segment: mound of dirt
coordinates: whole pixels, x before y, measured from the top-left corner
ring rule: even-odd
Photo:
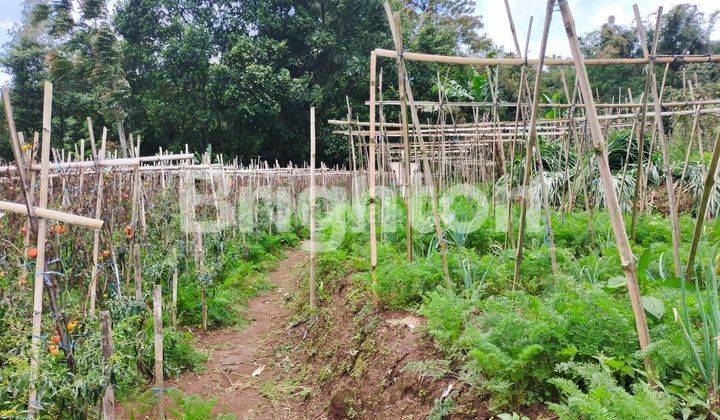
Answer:
[[[431,413],[441,415],[446,404],[455,404],[452,418],[489,418],[489,413],[480,399],[469,395],[465,385],[448,374],[429,375],[407,368],[420,362],[441,361],[443,357],[422,332],[426,320],[411,314],[397,311],[376,311],[363,294],[352,287],[350,279],[345,277],[337,286],[337,290],[329,301],[324,303],[317,316],[292,328],[291,339],[296,345],[296,354],[305,370],[306,385],[314,391],[299,407],[307,415],[319,415],[329,418],[425,418]]]

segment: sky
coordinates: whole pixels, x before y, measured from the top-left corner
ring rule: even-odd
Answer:
[[[608,16],[614,16],[616,24],[628,26],[634,24],[633,4],[637,4],[642,18],[647,21],[648,17],[655,14],[659,6],[663,6],[665,11],[678,4],[685,3],[696,4],[703,13],[707,16],[715,10],[720,8],[720,2],[714,0],[569,0],[577,31],[581,35],[596,29],[608,21]],[[521,48],[523,49],[530,17],[534,17],[533,26],[529,46],[529,56],[537,59],[545,14],[546,2],[541,0],[509,0],[511,10]],[[515,52],[515,48],[503,0],[477,0],[477,11],[482,17],[485,31],[496,44],[504,46],[507,51]],[[559,12],[554,12],[549,34],[546,55],[557,55],[570,58],[568,42]],[[710,37],[714,40],[720,39],[720,24],[718,24]]]
[[[607,21],[609,16],[614,16],[616,24],[631,25],[634,19],[632,4],[637,3],[643,18],[647,19],[661,5],[667,10],[678,3],[688,3],[697,4],[702,12],[708,15],[716,9],[720,9],[720,3],[715,0],[570,0],[578,33],[583,34],[598,28]],[[538,53],[546,2],[541,0],[510,0],[510,5],[521,46],[524,42],[530,17],[534,16],[533,28],[530,41],[529,56],[536,57]],[[476,12],[481,15],[485,26],[484,30],[496,44],[503,46],[509,51],[514,51],[514,45],[508,22],[503,0],[476,0]],[[5,51],[5,45],[10,39],[8,32],[21,20],[22,0],[2,0],[3,5],[0,9],[0,51]],[[550,29],[547,48],[547,55],[571,56],[560,16],[556,11],[553,15],[553,22]],[[0,85],[7,83],[11,77],[0,70]],[[720,24],[717,24],[711,39],[720,39]],[[108,0],[111,5],[119,0]]]

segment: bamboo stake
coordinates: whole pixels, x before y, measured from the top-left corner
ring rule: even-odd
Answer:
[[[114,388],[111,362],[113,355],[113,345],[111,323],[109,310],[100,312],[101,328],[101,347],[103,358],[103,368],[104,374],[110,376],[105,389],[102,402],[104,420],[114,420],[115,416],[115,403]]]
[[[657,90],[657,84],[651,60],[648,66],[651,78],[651,91],[654,101],[655,119],[657,127],[657,133],[662,154],[670,217],[673,247],[673,253],[675,276],[679,278],[682,276],[682,265],[679,248],[680,248],[681,237],[674,186],[669,160],[670,160],[665,136],[663,119],[660,117],[661,111],[660,104],[661,100]],[[648,56],[648,50],[645,29],[642,23],[639,10],[636,4],[633,7],[638,31],[643,49],[644,54]],[[662,5],[658,10],[658,20],[662,14]]]
[[[650,85],[653,81],[650,73],[653,71],[649,64],[645,68],[646,73],[646,77],[644,90],[642,98],[642,113],[638,136],[638,160],[636,177],[633,194],[632,207],[630,237],[634,242],[636,233],[637,217],[639,206],[638,199],[641,191],[640,188],[643,178],[643,160],[645,129],[649,89]],[[656,55],[659,36],[660,24],[660,15],[658,15],[655,27],[655,32],[652,50],[652,56]],[[650,153],[653,152],[651,147]]]
[[[47,221],[41,217],[37,222],[37,251],[33,297],[33,307],[32,330],[30,356],[30,373],[28,405],[28,417],[36,418],[41,408],[37,399],[37,382],[39,370],[39,363],[42,328],[42,301],[45,276],[46,227]],[[42,132],[41,155],[41,163],[43,167],[40,174],[40,187],[38,208],[46,208],[48,204],[48,192],[49,158],[50,152],[53,85],[46,81],[44,87]]]
[[[685,273],[685,281],[689,283],[694,272],[694,262],[703,226],[706,216],[709,198],[710,194],[714,188],[715,184],[715,175],[717,171],[718,163],[720,156],[720,132],[718,132],[711,160],[705,180],[702,197],[694,230],[692,242]]]
[[[178,280],[178,270],[176,266],[173,272],[172,283],[172,294],[171,313],[171,317],[172,327],[176,329],[178,325],[177,322],[177,302]]]
[[[510,149],[510,171],[507,180],[507,187],[506,191],[507,199],[507,222],[506,233],[503,247],[514,246],[513,227],[513,216],[512,209],[513,199],[512,195],[513,183],[513,177],[515,162],[516,141],[518,136],[520,117],[524,110],[521,106],[524,103],[523,98],[524,85],[523,80],[526,80],[526,74],[527,66],[523,65],[520,69],[520,80],[518,84],[517,102],[514,126],[513,140]],[[533,17],[530,16],[525,42],[525,48],[522,57],[528,58],[529,41],[533,23]],[[512,31],[514,32],[514,25],[508,2],[506,1],[506,8]]]
[[[24,263],[21,269],[21,278],[20,283],[23,284],[27,281],[28,273],[27,261],[28,261],[27,253],[30,248],[31,233],[33,233],[32,226],[32,218],[27,218],[24,224],[26,230],[23,241],[23,255]],[[39,143],[39,133],[34,131],[32,149],[28,153],[28,162],[32,162]],[[36,174],[33,170],[30,175],[30,191],[34,192],[30,195],[30,200],[34,199],[34,194],[36,182]],[[20,141],[24,141],[24,138],[20,135],[23,133],[18,133]],[[32,202],[28,203],[32,207]],[[29,209],[27,205],[25,209]]]
[[[153,306],[154,330],[154,351],[155,361],[154,366],[155,386],[154,390],[158,398],[158,418],[164,418],[164,394],[163,349],[163,336],[162,313],[162,289],[160,284],[154,285]]]
[[[117,121],[118,130],[118,134],[120,142],[121,150],[123,158],[127,158],[128,156],[128,149],[125,136],[124,125],[122,120]]]
[[[420,123],[413,97],[412,89],[408,77],[406,68],[403,64],[403,80],[414,126],[416,131],[415,133],[418,139],[420,148],[424,157],[423,162],[423,171],[426,183],[431,192],[431,197],[434,223],[439,246],[445,282],[450,285],[451,280],[447,260],[447,245],[444,239],[439,215],[437,193],[437,189],[432,178],[432,171],[427,157],[428,155],[427,150],[420,127]],[[393,14],[388,2],[386,1],[384,6],[388,19],[396,48],[400,48],[402,44],[400,29],[400,23],[399,14]],[[374,193],[371,197],[371,222],[373,221],[374,211]],[[374,176],[374,168],[372,172]],[[374,97],[372,99],[374,103]]]
[[[544,59],[552,16],[554,0],[548,0],[546,8],[546,14],[541,41],[536,77],[534,81],[533,104],[531,109],[529,138],[526,147],[526,156],[522,189],[520,221],[516,253],[514,279],[513,280],[513,289],[520,280],[520,271],[523,255],[524,236],[528,203],[528,189],[532,168],[533,157],[537,139],[536,123],[538,118],[538,109],[537,105],[540,101],[540,90]],[[553,262],[553,273],[557,271],[554,246],[551,246],[550,251]],[[549,232],[552,231],[548,224]]]
[[[690,155],[692,150],[694,137],[697,131],[699,138],[700,151],[699,158],[703,158],[702,148],[701,131],[699,124],[700,107],[698,105],[695,109],[695,113],[693,117],[692,128],[686,151],[683,167],[680,179],[677,184],[678,191],[678,195],[682,194],[684,181],[689,162]],[[690,95],[694,100],[694,89],[692,81],[689,81],[688,84]]]
[[[78,161],[82,162],[83,160],[84,162],[85,152],[85,140],[84,138],[80,140],[80,153]],[[79,183],[79,191],[83,191],[84,179],[84,172],[80,172]]]
[[[619,204],[615,194],[607,156],[607,148],[597,116],[589,80],[583,57],[577,38],[574,19],[570,10],[567,0],[558,1],[575,66],[578,83],[586,105],[587,118],[606,200],[606,204],[615,235],[616,245],[618,249],[627,282],[628,291],[633,310],[640,348],[645,349],[650,343],[649,331],[641,298],[634,258],[625,229]],[[651,370],[650,359],[645,357],[645,366],[647,370]]]
[[[526,61],[518,58],[499,58],[477,57],[447,56],[409,52],[403,52],[403,59],[409,61],[430,62],[444,64],[451,64],[481,66],[494,66],[499,65],[508,66],[537,65],[539,59],[530,59]],[[682,56],[664,55],[658,56],[654,61],[659,64],[678,63],[709,63],[720,62],[720,54],[712,54],[710,55],[686,55]],[[596,58],[586,60],[586,65],[591,66],[624,65],[645,65],[650,61],[645,58]],[[572,60],[549,58],[544,60],[544,64],[548,66],[565,65],[573,65]],[[394,50],[376,48],[374,53],[379,57],[395,58],[398,53]]]
[[[413,257],[412,252],[412,237],[411,198],[412,194],[411,187],[411,172],[410,147],[407,112],[407,106],[406,87],[403,76],[405,73],[405,63],[400,54],[403,50],[402,39],[394,34],[393,37],[397,53],[396,60],[398,79],[398,90],[400,110],[401,129],[402,141],[404,153],[403,161],[404,175],[403,183],[404,183],[403,197],[405,205],[406,215],[406,255],[408,261],[412,261]],[[389,4],[385,3],[387,18],[392,20],[392,12],[389,8]]]
[[[91,272],[90,293],[90,302],[89,315],[90,319],[94,319],[95,315],[97,290],[97,269],[99,256],[100,236],[100,230],[95,230],[93,238],[93,263]],[[93,152],[93,158],[101,160],[104,159],[107,135],[107,130],[104,126],[99,154],[95,154],[96,148],[92,120],[88,116],[87,121],[91,145]],[[96,196],[95,219],[102,219],[102,206],[105,174],[100,170],[98,170]]]
[[[377,256],[376,217],[376,206],[375,202],[376,198],[375,171],[375,160],[373,159],[368,161],[368,167],[369,177],[368,181],[369,191],[369,228],[370,244],[371,282],[374,287],[377,283],[377,274],[376,270],[377,264]],[[369,110],[370,134],[370,154],[374,157],[375,149],[376,127],[375,121],[376,117],[376,111],[375,106],[377,62],[375,53],[371,52],[370,58],[369,93],[370,105]],[[373,286],[373,298],[376,307],[378,304],[378,298]]]
[[[30,225],[32,231],[37,233],[38,227],[37,220],[32,207],[33,199],[32,197],[33,193],[30,189],[30,183],[27,177],[27,173],[18,135],[15,125],[13,113],[10,98],[9,88],[5,85],[2,89],[2,95],[7,125],[10,136],[11,146],[18,170],[18,175],[25,198],[26,207]]]
[[[135,243],[132,248],[132,253],[134,264],[135,295],[136,300],[141,301],[142,299],[142,285],[141,262],[141,257],[140,248],[139,244]]]
[[[48,219],[57,221],[62,223],[66,223],[74,225],[87,227],[93,229],[100,229],[103,225],[103,220],[93,219],[88,217],[78,216],[74,214],[66,213],[60,211],[48,209],[40,207],[32,207],[33,210],[38,219]],[[27,207],[23,204],[14,203],[7,201],[0,201],[0,210],[24,215],[28,216]]]
[[[648,178],[648,174],[652,163],[652,159],[648,159],[643,174],[639,200],[640,202],[639,212],[642,213],[647,209],[649,212],[649,206],[646,207],[646,199]],[[652,130],[650,146],[648,152],[651,156],[655,148],[656,133],[657,131],[657,124],[652,124]],[[662,99],[669,69],[669,64],[667,64],[664,69],[660,92],[660,98]],[[656,115],[653,111],[652,116]]]
[[[315,224],[316,210],[316,181],[315,177],[316,153],[315,115],[315,107],[311,107],[310,110],[310,160],[310,233],[310,278],[309,282],[310,294],[310,307],[314,309],[317,305],[316,298],[316,228]]]

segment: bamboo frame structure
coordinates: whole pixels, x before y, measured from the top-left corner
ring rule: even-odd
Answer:
[[[606,197],[606,201],[615,237],[616,243],[620,256],[634,315],[640,348],[645,349],[650,343],[650,338],[648,326],[641,298],[634,258],[625,229],[618,201],[612,183],[609,165],[607,160],[606,145],[599,121],[596,117],[596,110],[593,106],[594,101],[585,65],[585,60],[580,48],[576,33],[574,19],[566,0],[558,0],[559,5],[573,58],[580,90],[584,101],[588,105],[586,109],[596,157]],[[645,358],[646,369],[651,370],[649,358]]]
[[[670,171],[663,117],[693,116],[693,130],[699,130],[698,121],[700,115],[720,115],[720,99],[692,98],[662,102],[665,75],[660,90],[652,66],[659,64],[672,64],[720,62],[719,54],[676,56],[657,54],[660,9],[655,24],[655,40],[650,51],[637,7],[634,6],[637,28],[643,50],[642,58],[584,58],[579,48],[572,15],[566,0],[558,1],[572,53],[572,59],[545,58],[544,46],[555,1],[549,0],[538,59],[530,59],[522,55],[509,5],[505,2],[518,58],[457,57],[418,53],[405,50],[399,32],[398,14],[385,5],[395,50],[375,49],[370,52],[370,86],[368,102],[369,121],[328,119],[335,135],[355,137],[359,142],[350,142],[351,154],[366,155],[370,195],[370,231],[372,280],[376,283],[377,249],[375,227],[376,140],[381,138],[380,175],[382,181],[395,179],[396,186],[404,188],[408,230],[413,230],[408,196],[413,177],[410,165],[421,166],[420,174],[433,191],[453,177],[466,182],[487,181],[489,169],[493,182],[506,171],[506,148],[510,148],[511,166],[516,145],[523,144],[525,149],[525,169],[521,197],[526,197],[530,174],[537,170],[540,178],[553,270],[557,270],[549,213],[551,205],[547,199],[541,158],[534,145],[539,135],[549,142],[561,142],[565,151],[564,170],[567,179],[570,173],[569,155],[573,143],[579,158],[575,170],[586,170],[592,161],[585,154],[594,152],[594,161],[600,174],[604,204],[610,215],[633,309],[640,348],[645,349],[650,341],[632,254],[620,211],[622,203],[618,200],[608,164],[605,138],[610,130],[630,130],[630,143],[636,135],[642,155],[647,128],[652,128],[651,153],[656,139],[665,164],[663,170],[667,188],[673,239],[673,253],[676,276],[682,268],[679,255],[680,237],[674,186]],[[454,65],[485,66],[492,101],[449,101],[441,95],[434,101],[414,101],[406,66],[407,61]],[[610,66],[614,65],[644,66],[646,74],[644,91],[636,100],[628,90],[628,101],[601,102],[595,99],[589,83],[586,66]],[[510,66],[525,69],[529,64],[536,67],[535,86],[531,93],[526,78],[521,75],[517,101],[501,100],[492,85],[493,75],[490,66]],[[563,71],[562,78],[567,103],[541,103],[539,85],[544,66],[574,66],[576,74],[574,90],[571,96]],[[398,67],[398,99],[376,99],[377,57],[393,59]],[[635,233],[636,217],[642,209],[650,162],[640,156],[630,203],[632,213],[631,236]],[[583,193],[590,223],[589,229],[593,238],[592,213],[599,201],[591,205],[587,186],[582,181],[583,191],[577,193],[578,181],[564,186],[561,212],[567,210],[564,203],[569,196],[571,209],[573,200]],[[522,254],[526,205],[523,200],[516,249],[515,282],[519,281]],[[448,108],[472,108],[475,121],[467,122],[453,120],[448,123],[445,116]],[[386,121],[382,115],[383,106],[399,107],[398,122]],[[500,108],[515,110],[516,122],[498,120],[496,111]],[[540,119],[538,113],[541,108],[564,112],[558,117]],[[436,122],[420,122],[420,111],[438,114]],[[629,144],[623,164],[622,185],[628,172]],[[408,261],[411,257],[411,235],[407,233]],[[406,112],[411,114],[412,126],[408,127]],[[508,209],[513,204],[508,187]],[[378,107],[382,120],[375,120]],[[442,226],[435,233],[442,239]],[[399,176],[398,167],[403,169],[404,177]],[[480,109],[488,111],[480,118]],[[697,142],[702,154],[702,141]]]

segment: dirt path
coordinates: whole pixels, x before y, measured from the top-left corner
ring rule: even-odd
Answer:
[[[233,414],[242,419],[251,418],[293,418],[291,406],[271,405],[261,392],[261,385],[277,375],[277,361],[273,352],[273,348],[286,332],[292,312],[284,306],[284,302],[287,295],[295,290],[300,269],[307,258],[307,254],[300,250],[291,250],[286,258],[280,261],[277,269],[268,274],[268,280],[277,287],[270,292],[250,300],[245,315],[250,324],[240,329],[232,328],[215,331],[197,337],[197,347],[210,354],[203,374],[186,373],[176,380],[167,382],[165,386],[177,388],[187,394],[199,395],[204,399],[214,397],[218,399],[213,412],[217,414]]]

